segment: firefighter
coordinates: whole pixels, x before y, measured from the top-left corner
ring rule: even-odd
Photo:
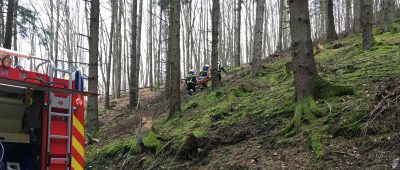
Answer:
[[[207,76],[208,76],[209,66],[210,65],[205,65],[204,67],[203,65],[202,71],[200,73],[200,77],[204,77],[203,78]]]
[[[192,95],[192,93],[196,92],[196,81],[197,81],[195,73],[192,69],[191,72],[190,70],[186,78],[186,81],[188,93],[190,95]]]
[[[199,76],[199,80],[202,80],[206,78],[207,76],[208,78],[209,65],[205,65],[204,67],[203,65],[202,71],[201,71]],[[201,88],[200,87],[201,91],[205,91],[203,90],[207,89],[208,85],[206,84],[209,82],[205,81],[207,82],[202,83]]]
[[[218,62],[218,77],[221,82],[222,78],[221,72],[224,72],[226,75],[226,71],[224,67]]]

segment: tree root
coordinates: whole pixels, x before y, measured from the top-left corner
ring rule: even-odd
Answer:
[[[277,136],[283,136],[281,135],[291,136],[295,134],[299,131],[298,130],[303,120],[308,122],[310,123],[314,121],[315,117],[315,115],[318,111],[315,101],[311,96],[307,96],[297,103],[297,105],[295,109],[295,113],[293,118],[289,124],[283,129],[279,131],[274,135]]]

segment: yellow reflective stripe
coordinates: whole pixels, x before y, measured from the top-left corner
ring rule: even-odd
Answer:
[[[73,126],[77,129],[80,134],[80,135],[84,136],[84,128],[81,122],[77,119],[75,115],[73,117]]]
[[[72,169],[77,170],[84,170],[84,168],[76,161],[74,157],[72,157],[71,164]]]
[[[83,157],[81,158],[84,158],[84,148],[74,136],[72,138],[72,144],[73,148],[75,148],[79,154],[79,155]]]

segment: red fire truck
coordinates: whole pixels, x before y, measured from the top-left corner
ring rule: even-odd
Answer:
[[[50,61],[15,51],[0,48],[0,56],[1,60],[0,71],[0,169],[13,170],[25,169],[42,170],[67,170],[71,169],[78,170],[84,169],[84,96],[91,95],[84,91],[82,73],[76,68],[72,68],[64,70],[53,67]],[[9,56],[13,56],[22,59],[35,60],[41,63],[33,71],[28,71],[19,66],[14,67]],[[46,73],[39,73],[39,70],[46,70]]]

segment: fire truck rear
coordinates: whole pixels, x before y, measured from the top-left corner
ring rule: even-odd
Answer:
[[[49,60],[45,60],[15,51],[0,48],[0,56],[1,60],[0,71],[0,169],[11,170],[27,169],[42,170],[46,169],[55,170],[75,169],[76,170],[84,169],[84,96],[89,94],[83,91],[83,78],[81,73],[77,68],[63,69],[59,69],[54,67]],[[20,66],[13,66],[10,56],[17,57],[21,59],[34,60],[40,63],[31,71],[25,70]]]

